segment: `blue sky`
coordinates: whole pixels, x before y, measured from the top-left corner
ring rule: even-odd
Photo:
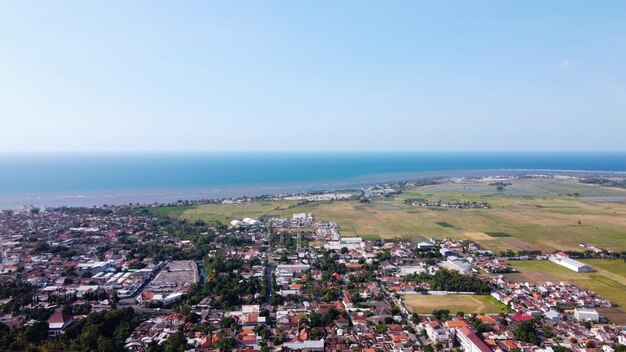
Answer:
[[[550,1],[455,1],[228,1],[217,2],[199,1],[39,1],[7,1],[0,3],[0,151],[177,151],[268,150],[548,150],[567,151],[626,150],[626,1]]]

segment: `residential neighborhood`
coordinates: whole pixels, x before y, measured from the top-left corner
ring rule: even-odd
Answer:
[[[503,259],[472,241],[443,238],[418,243],[402,240],[370,240],[353,236],[342,236],[340,226],[310,214],[295,214],[290,218],[278,218],[233,220],[230,227],[176,221],[153,214],[149,209],[132,205],[87,209],[52,209],[41,211],[2,212],[0,218],[4,304],[1,322],[11,330],[45,328],[46,337],[62,339],[75,334],[96,315],[116,311],[127,318],[128,335],[117,343],[128,351],[153,351],[177,345],[189,351],[493,351],[556,351],[560,348],[588,352],[597,347],[609,352],[626,341],[626,332],[603,317],[596,309],[614,307],[613,303],[589,290],[564,282],[527,283],[507,281],[502,274],[516,271]],[[434,297],[464,301],[473,297],[495,299],[491,312],[458,312],[447,309],[418,310],[411,302]]]

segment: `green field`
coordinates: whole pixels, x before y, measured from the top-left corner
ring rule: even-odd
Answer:
[[[189,208],[181,213],[175,213],[172,215],[191,220],[203,220],[207,222],[218,222],[227,225],[233,220],[241,220],[246,217],[258,219],[263,216],[275,214],[284,211],[290,207],[299,204],[295,201],[262,201],[242,204],[207,204]]]
[[[217,220],[227,225],[231,220],[246,217],[257,218],[264,215],[277,215],[289,217],[294,213],[311,212],[317,219],[338,222],[343,234],[371,238],[405,238],[411,240],[448,237],[460,239],[473,239],[486,248],[497,252],[508,249],[553,251],[558,250],[579,250],[579,243],[584,242],[618,251],[626,251],[626,203],[590,201],[584,197],[626,197],[626,190],[609,188],[582,183],[568,179],[523,179],[514,181],[501,192],[487,182],[467,184],[448,183],[419,187],[404,191],[398,198],[378,200],[368,204],[355,201],[313,202],[300,205],[296,202],[260,202],[241,205],[223,205],[217,204],[203,205],[172,214],[189,219]],[[418,207],[404,204],[404,200],[417,198],[430,200],[490,202],[492,209],[454,209]],[[505,234],[511,237],[491,236],[475,237],[476,233]],[[580,196],[572,196],[576,192]]]
[[[502,312],[506,312],[506,307],[489,295],[426,295],[412,294],[414,295],[403,295],[401,298],[406,308],[412,313],[425,314],[430,314],[434,310],[438,310],[445,309],[449,310],[452,315],[458,312],[484,314],[497,314]]]
[[[595,268],[598,272],[588,273],[578,273],[556,264],[549,261],[540,261],[536,260],[528,261],[510,261],[509,264],[520,271],[520,273],[504,274],[510,280],[520,282],[525,282],[525,281],[537,283],[548,281],[555,282],[567,282],[578,285],[593,291],[617,304],[621,312],[621,321],[626,321],[626,263],[622,260],[597,259],[581,260]]]

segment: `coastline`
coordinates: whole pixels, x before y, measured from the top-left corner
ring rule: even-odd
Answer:
[[[139,204],[149,205],[156,203],[173,203],[179,201],[205,201],[244,197],[255,197],[267,195],[294,194],[313,192],[324,192],[344,190],[355,190],[383,184],[404,183],[429,180],[440,181],[458,179],[465,179],[469,182],[472,178],[485,177],[539,176],[590,177],[594,176],[613,177],[626,177],[626,172],[618,171],[570,170],[536,169],[480,169],[478,170],[448,170],[377,174],[367,175],[340,180],[330,181],[271,184],[246,185],[226,187],[213,187],[209,185],[203,187],[112,190],[108,191],[47,192],[35,194],[0,194],[0,210],[10,210],[19,209],[26,205],[32,205],[40,208],[59,207],[63,206],[72,207],[86,207],[110,205]]]

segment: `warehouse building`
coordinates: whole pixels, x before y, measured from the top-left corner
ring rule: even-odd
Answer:
[[[594,272],[595,270],[590,266],[576,260],[570,258],[567,254],[561,252],[550,256],[549,260],[553,262],[576,272],[584,273],[589,272]]]

